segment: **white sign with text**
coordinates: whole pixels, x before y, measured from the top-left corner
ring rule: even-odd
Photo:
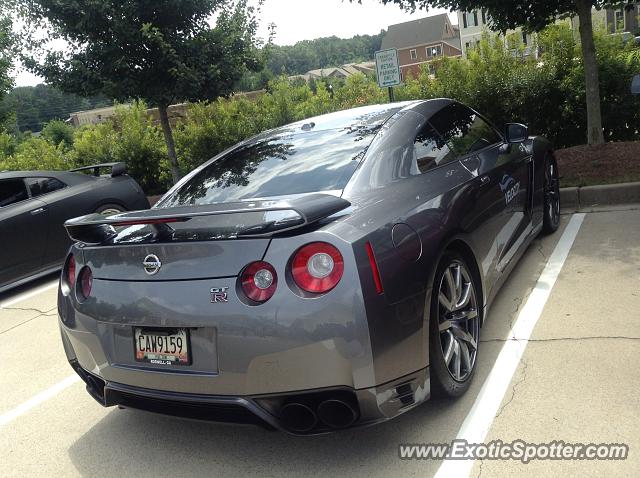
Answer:
[[[388,49],[375,52],[378,85],[383,88],[398,85],[401,83],[400,78],[400,71],[398,61],[397,49]]]

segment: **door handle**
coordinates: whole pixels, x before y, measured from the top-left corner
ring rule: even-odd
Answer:
[[[46,208],[42,207],[35,209],[31,211],[30,210],[31,215],[37,215],[42,213],[45,212]]]
[[[533,160],[533,156],[528,156],[525,160],[526,163],[531,163]]]
[[[483,176],[480,178],[481,186],[485,186],[489,184],[490,182],[490,177],[488,176]]]

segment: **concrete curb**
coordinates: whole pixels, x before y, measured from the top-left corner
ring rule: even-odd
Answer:
[[[561,204],[562,209],[566,211],[576,211],[587,208],[610,205],[636,204],[640,203],[640,182],[605,185],[561,188],[560,192]]]

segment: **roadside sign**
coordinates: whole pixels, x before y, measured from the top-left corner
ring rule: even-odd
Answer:
[[[400,84],[400,71],[398,61],[397,49],[388,49],[375,52],[375,57],[378,83],[381,88],[390,87]]]

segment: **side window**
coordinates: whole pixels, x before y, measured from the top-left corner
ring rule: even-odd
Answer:
[[[55,178],[27,178],[26,182],[29,189],[32,197],[36,197],[52,192],[62,189],[67,186],[62,182]]]
[[[4,180],[0,180],[0,207],[4,207],[29,199],[29,196],[23,180],[21,179],[8,179]]]
[[[482,149],[502,141],[501,137],[491,125],[467,107],[458,103],[454,103],[435,114],[430,121],[437,131],[441,134],[457,155],[463,156]]]
[[[455,159],[455,155],[451,151],[440,135],[434,129],[428,122],[414,139],[414,160],[420,173],[424,173],[432,169]]]

